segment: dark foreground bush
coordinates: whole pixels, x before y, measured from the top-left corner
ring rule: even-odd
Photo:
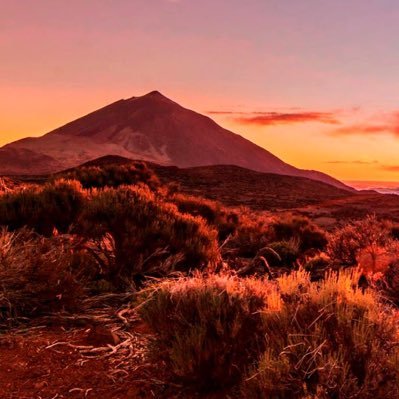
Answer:
[[[33,317],[57,311],[74,311],[80,308],[82,299],[85,295],[84,283],[86,264],[85,255],[75,250],[70,236],[60,236],[48,238],[41,237],[31,231],[25,230],[11,233],[3,229],[0,233],[0,320],[3,325],[24,317]]]
[[[239,385],[240,398],[278,399],[380,398],[393,399],[399,396],[399,368],[398,323],[394,314],[380,303],[376,293],[370,290],[363,291],[357,288],[359,273],[328,274],[321,282],[312,283],[308,273],[300,269],[273,282],[253,279],[241,279],[218,276],[184,278],[173,281],[165,281],[153,287],[143,296],[139,311],[142,317],[157,335],[158,347],[166,358],[166,365],[181,379],[209,389],[235,384]]]
[[[49,183],[42,187],[32,186],[18,189],[0,196],[0,225],[7,226],[11,231],[26,226],[33,229],[41,234],[50,236],[55,228],[61,232],[66,232],[75,221],[83,205],[84,197],[80,183],[74,181],[58,180],[53,183]]]
[[[106,236],[110,237],[109,244],[113,252],[113,262],[109,267],[109,276],[115,280],[148,274],[167,274],[175,270],[189,270],[197,267],[201,268],[218,259],[217,233],[206,225],[203,219],[180,213],[173,204],[165,203],[146,187],[130,186],[122,186],[116,189],[109,188],[93,193],[80,218],[78,229],[79,233],[90,239],[101,240]]]
[[[359,275],[346,273],[328,275],[324,281],[319,284],[309,282],[309,276],[301,271],[280,279],[279,284],[282,301],[280,312],[273,312],[266,309],[263,314],[267,350],[261,357],[258,365],[247,376],[242,385],[242,397],[252,399],[287,398],[326,398],[348,399],[353,398],[396,398],[399,394],[399,352],[397,344],[398,325],[394,317],[379,304],[376,294],[371,291],[363,293],[356,285]]]
[[[259,311],[265,307],[268,300],[268,291],[261,281],[218,276],[203,277],[197,276],[193,278],[185,278],[163,281],[158,285],[150,287],[142,298],[143,302],[140,308],[141,315],[158,337],[159,350],[166,354],[166,362],[176,376],[201,388],[206,389],[221,387],[237,382],[243,369],[255,359],[257,351],[263,347],[263,336],[262,319]]]

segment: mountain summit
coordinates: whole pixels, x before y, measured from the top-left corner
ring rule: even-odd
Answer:
[[[263,148],[240,136],[221,127],[210,118],[183,107],[155,90],[145,95],[115,102],[37,138],[26,138],[6,145],[0,149],[0,174],[39,174],[56,172],[105,155],[117,155],[133,159],[142,159],[165,165],[174,165],[182,167],[224,164],[240,166],[257,171],[296,176],[301,176],[322,181],[340,187],[348,188],[342,183],[323,173],[298,169],[284,162]]]

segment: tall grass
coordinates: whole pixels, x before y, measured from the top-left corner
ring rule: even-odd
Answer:
[[[399,393],[399,369],[398,326],[396,318],[389,308],[384,307],[374,291],[357,289],[358,272],[328,273],[323,281],[313,283],[308,273],[301,269],[272,282],[254,279],[241,279],[225,276],[199,276],[165,281],[150,287],[139,308],[142,317],[157,335],[158,343],[169,367],[178,378],[209,389],[234,384],[240,384],[240,397],[247,398],[378,398],[396,398]]]
[[[236,381],[245,366],[250,364],[259,349],[263,347],[262,339],[263,333],[261,311],[273,298],[273,293],[269,293],[262,281],[214,275],[207,277],[199,275],[189,278],[184,277],[173,280],[166,280],[147,288],[141,296],[142,303],[139,309],[141,316],[158,336],[159,350],[165,354],[167,363],[176,376],[201,388],[208,389],[230,385]]]
[[[86,287],[85,274],[89,261],[84,253],[77,250],[70,236],[59,236],[48,238],[42,237],[31,231],[23,229],[17,232],[11,232],[1,229],[0,237],[0,324],[4,326],[26,317],[30,318],[57,311],[75,311],[80,309],[81,301],[86,295]]]

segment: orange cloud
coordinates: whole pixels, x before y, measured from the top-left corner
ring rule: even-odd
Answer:
[[[298,112],[245,112],[223,111],[208,111],[208,113],[220,115],[235,115],[234,121],[241,124],[252,125],[261,125],[263,126],[285,124],[292,124],[310,122],[316,122],[328,124],[339,124],[340,122],[337,118],[335,113],[329,112],[312,112],[308,111]]]
[[[389,172],[399,172],[399,165],[382,165],[381,168],[382,169]]]
[[[389,133],[391,129],[391,126],[382,124],[383,125],[363,124],[356,124],[354,125],[350,125],[346,126],[336,129],[330,133],[334,135],[340,136],[351,135],[372,135]]]
[[[391,134],[399,136],[399,112],[395,112],[387,116],[380,118],[381,122],[379,123],[366,123],[354,124],[338,128],[329,133],[336,136],[355,135],[372,135],[387,134]]]
[[[330,124],[339,124],[339,122],[334,115],[330,113],[314,112],[285,113],[284,113],[270,112],[271,113],[266,113],[254,115],[249,117],[241,117],[235,118],[235,121],[242,124],[261,125],[266,125],[289,124],[309,122],[316,122]]]
[[[324,163],[333,164],[349,164],[368,165],[377,164],[379,163],[377,160],[369,161],[355,160],[351,161],[333,160],[331,161],[327,161]]]

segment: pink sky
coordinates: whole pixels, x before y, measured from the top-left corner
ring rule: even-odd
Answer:
[[[286,1],[256,0],[195,1],[191,0],[84,0],[30,0],[18,1],[2,0],[0,18],[0,145],[27,136],[37,136],[115,100],[142,94],[156,89],[183,105],[209,115],[221,124],[263,146],[288,162],[303,168],[318,169],[342,179],[355,179],[399,181],[399,78],[399,54],[397,42],[399,35],[399,3],[395,0],[341,0],[331,1],[309,0]]]

